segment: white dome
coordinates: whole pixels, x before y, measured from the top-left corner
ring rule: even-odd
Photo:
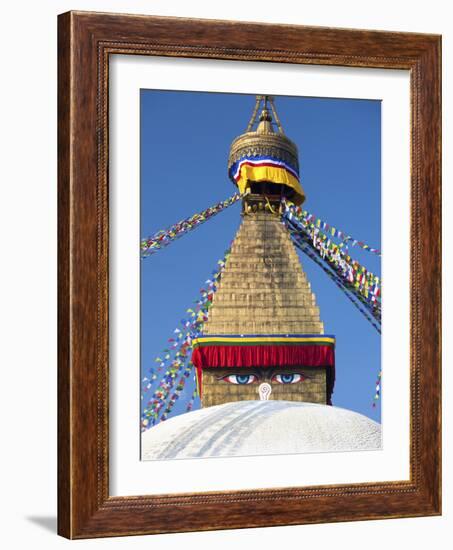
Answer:
[[[242,401],[205,408],[178,416],[165,421],[151,428],[142,434],[142,460],[221,457],[339,451],[375,450],[381,448],[381,425],[358,413],[348,410],[331,406],[299,402],[271,401]]]

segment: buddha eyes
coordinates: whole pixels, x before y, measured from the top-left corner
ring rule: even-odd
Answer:
[[[255,374],[231,374],[225,376],[220,379],[224,381],[232,384],[243,385],[251,384],[257,382],[260,378]],[[299,373],[285,373],[281,374],[274,374],[270,381],[275,382],[281,384],[294,384],[306,380],[306,378],[303,374]]]
[[[244,385],[253,383],[257,381],[258,379],[257,375],[253,374],[241,375],[232,374],[224,377],[221,379],[223,380],[230,383],[235,384]]]
[[[293,384],[302,381],[306,379],[303,374],[295,373],[289,373],[287,374],[276,374],[272,377],[271,382],[276,382],[282,384]]]

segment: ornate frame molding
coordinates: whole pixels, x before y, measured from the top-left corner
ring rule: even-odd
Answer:
[[[441,514],[441,373],[440,368],[441,346],[441,130],[440,37],[435,35],[340,29],[81,12],[69,12],[59,16],[59,103],[58,107],[59,267],[59,349],[58,396],[59,400],[58,533],[68,538],[78,538],[248,527],[434,515]],[[108,436],[108,110],[109,55],[119,55],[148,55],[328,65],[410,70],[411,81],[411,421],[410,481],[149,496],[109,497]],[[222,514],[218,514],[218,502],[222,502]]]

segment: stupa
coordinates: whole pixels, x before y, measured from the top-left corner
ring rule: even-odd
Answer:
[[[258,96],[253,114],[245,133],[237,137],[232,143],[228,163],[229,176],[242,195],[242,222],[234,241],[217,291],[214,295],[208,319],[203,328],[203,336],[195,340],[192,359],[197,371],[202,406],[206,407],[234,401],[260,399],[283,400],[330,404],[334,383],[334,355],[335,337],[325,334],[316,299],[287,230],[280,221],[279,211],[283,198],[301,204],[306,198],[299,179],[298,147],[284,134],[272,97]]]

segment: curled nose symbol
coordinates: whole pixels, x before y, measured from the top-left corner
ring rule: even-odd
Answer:
[[[259,397],[260,395],[260,400],[264,400],[262,401],[268,400],[270,395],[272,391],[270,384],[266,383],[261,383],[258,389]]]

